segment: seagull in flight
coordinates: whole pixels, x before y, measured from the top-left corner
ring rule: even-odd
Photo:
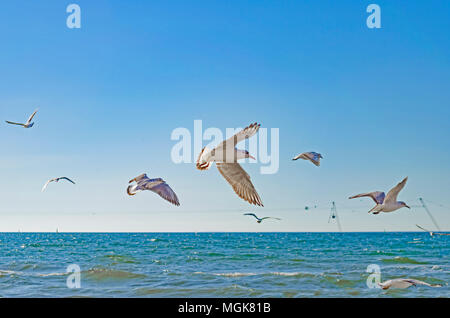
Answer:
[[[131,196],[136,194],[141,191],[148,190],[152,191],[156,193],[164,199],[177,206],[181,205],[180,204],[176,194],[164,180],[160,178],[153,179],[149,179],[145,173],[129,181],[130,184],[136,181],[136,184],[127,186],[127,194]]]
[[[30,116],[25,124],[21,123],[12,122],[10,121],[6,121],[6,123],[14,125],[24,126],[22,127],[26,128],[30,128],[35,124],[32,121],[38,110],[39,109],[35,110],[33,114]]]
[[[323,157],[320,153],[312,152],[304,152],[294,157],[292,160],[297,160],[299,159],[308,160],[310,161],[317,166],[320,166],[320,159],[324,158]]]
[[[48,180],[45,184],[42,189],[42,192],[44,192],[47,187],[51,182],[55,182],[57,183],[61,180],[66,180],[74,184],[76,183],[70,179],[66,177],[58,177],[60,178],[55,178]]]
[[[251,216],[252,216],[256,218],[257,219],[257,223],[261,223],[263,220],[268,219],[272,219],[281,220],[280,218],[270,217],[265,217],[261,218],[257,217],[254,213],[246,213],[242,215]]]
[[[442,285],[438,284],[430,284],[419,280],[411,279],[392,279],[394,280],[389,280],[382,283],[378,283],[378,284],[381,288],[385,290],[390,288],[403,289],[407,288],[411,286],[423,285],[431,287],[442,287]]]
[[[367,213],[377,214],[381,212],[392,212],[404,207],[410,208],[405,202],[401,201],[397,201],[397,197],[399,193],[404,187],[409,177],[406,177],[399,183],[393,188],[389,191],[386,196],[384,192],[378,191],[367,193],[362,193],[348,198],[351,199],[365,197],[370,197],[377,205]]]
[[[437,235],[450,235],[450,233],[438,233],[430,231],[416,224],[416,226],[420,229],[421,229],[426,232],[429,232],[430,236]]]
[[[236,160],[248,158],[255,159],[247,150],[240,150],[234,147],[239,143],[255,135],[258,131],[261,124],[253,123],[230,138],[221,142],[218,146],[211,150],[210,148],[204,147],[198,157],[196,165],[197,169],[202,170],[208,170],[214,161],[218,170],[225,179],[232,187],[235,193],[242,199],[254,205],[263,206],[262,202],[256,190],[253,185],[249,176]]]

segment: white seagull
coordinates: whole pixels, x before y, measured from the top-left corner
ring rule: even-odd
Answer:
[[[430,231],[416,224],[416,226],[420,229],[421,229],[426,232],[429,232],[430,236],[437,235],[450,235],[450,233],[438,233]]]
[[[399,193],[404,187],[409,177],[405,177],[402,181],[389,191],[386,196],[384,192],[378,191],[367,193],[362,193],[348,198],[351,199],[362,197],[370,197],[375,201],[376,205],[375,207],[371,209],[368,213],[377,214],[381,212],[392,212],[404,207],[410,208],[405,202],[401,201],[397,201],[397,197]]]
[[[135,184],[127,187],[127,194],[132,196],[139,192],[146,190],[152,191],[156,193],[164,199],[177,206],[181,205],[174,191],[170,187],[163,179],[159,178],[153,179],[149,179],[145,173],[129,181],[129,183],[137,182]]]
[[[280,218],[270,217],[266,217],[260,218],[255,215],[256,214],[250,213],[246,213],[242,215],[251,216],[252,216],[256,218],[257,219],[257,223],[261,223],[262,221],[266,219],[270,219],[281,220]]]
[[[56,182],[56,183],[60,181],[61,180],[66,180],[74,184],[76,183],[70,179],[66,177],[58,177],[60,178],[55,178],[48,180],[45,184],[42,189],[42,192],[44,192],[48,185],[52,182]]]
[[[35,110],[33,114],[30,116],[25,124],[21,123],[11,122],[12,121],[7,121],[5,122],[9,124],[23,126],[25,128],[31,128],[34,124],[34,122],[32,122],[33,119],[38,110],[39,109]]]
[[[407,288],[411,286],[423,285],[431,287],[442,287],[442,285],[438,284],[430,284],[419,280],[411,279],[407,279],[409,278],[405,279],[395,279],[386,281],[382,283],[378,283],[378,284],[381,288],[385,290],[390,288],[403,289]]]
[[[312,152],[304,152],[294,157],[292,160],[297,160],[299,159],[308,160],[315,164],[316,166],[320,166],[320,159],[324,158],[323,157],[320,153]]]
[[[238,143],[255,135],[258,131],[261,124],[253,123],[230,138],[221,142],[218,146],[211,150],[207,147],[203,148],[198,158],[196,165],[197,169],[202,170],[206,170],[210,168],[213,162],[215,162],[218,169],[221,174],[232,187],[236,194],[241,198],[251,204],[263,206],[262,202],[251,181],[250,177],[236,160],[247,158],[256,159],[250,155],[248,151],[236,149],[235,147]]]

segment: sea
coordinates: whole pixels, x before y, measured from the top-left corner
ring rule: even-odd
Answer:
[[[223,298],[246,297],[356,297],[361,298],[372,297],[449,297],[450,264],[449,253],[450,236],[431,236],[427,233],[391,233],[0,233],[0,297],[123,297],[127,298],[146,297],[216,297]],[[440,289],[424,286],[384,290],[377,288],[376,282],[396,278],[414,278],[433,284],[441,284]]]

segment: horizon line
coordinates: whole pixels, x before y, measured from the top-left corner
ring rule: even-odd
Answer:
[[[92,231],[66,231],[68,232],[58,230],[58,232],[54,231],[50,232],[51,231],[0,231],[0,234],[8,234],[12,233],[21,234],[28,234],[26,233],[35,234],[76,234],[85,234],[129,234],[197,234],[201,233],[205,234],[220,234],[233,233],[237,234],[242,233],[242,234],[255,233],[271,233],[275,234],[292,233],[304,234],[309,233],[337,233],[335,234],[344,233],[430,233],[425,231],[312,231],[308,232],[302,231],[249,231],[245,232],[241,231],[181,231],[152,232],[132,231],[114,231],[108,232],[98,231],[100,232]],[[439,231],[429,231],[435,233],[450,233],[450,231],[444,230]]]

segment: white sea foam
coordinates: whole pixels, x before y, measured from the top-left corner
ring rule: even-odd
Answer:
[[[313,274],[311,274],[299,272],[268,272],[264,273],[244,272],[240,272],[220,273],[212,273],[198,272],[194,272],[194,274],[208,274],[216,276],[229,277],[240,277],[257,276],[259,275],[264,276],[268,275],[279,276],[309,276]]]

